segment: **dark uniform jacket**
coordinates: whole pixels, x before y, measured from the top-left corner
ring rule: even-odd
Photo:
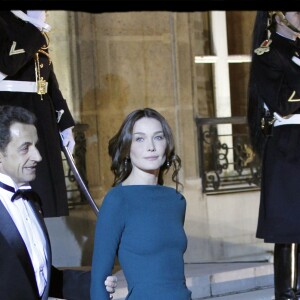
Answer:
[[[38,148],[42,157],[42,162],[38,165],[36,180],[31,183],[33,187],[41,197],[44,215],[46,217],[59,216],[68,215],[66,188],[61,153],[59,130],[63,130],[74,125],[74,121],[68,108],[66,100],[62,96],[53,68],[53,64],[47,55],[48,50],[44,48],[44,53],[39,53],[40,76],[48,82],[48,92],[42,96],[36,93],[7,91],[0,91],[0,105],[14,105],[24,107],[36,114],[38,120],[36,125],[39,139]],[[18,18],[12,13],[8,11],[0,11],[0,71],[8,76],[3,80],[24,81],[36,82],[35,55],[39,49],[48,43],[45,36],[33,25]],[[65,110],[58,124],[56,111]]]
[[[257,238],[263,238],[265,242],[280,243],[300,243],[300,128],[300,124],[293,124],[289,125],[274,126],[272,136],[268,137],[265,146],[262,159],[262,172],[261,195],[257,233]],[[270,37],[271,42],[268,47],[270,49],[258,49],[258,53],[254,55],[252,63],[253,76],[255,82],[260,103],[266,103],[270,110],[277,113],[282,117],[292,114],[300,114],[300,48],[296,42],[283,37],[275,33]]]
[[[41,299],[39,296],[34,271],[31,261],[24,242],[18,230],[9,214],[0,200],[0,270],[1,274],[0,287],[0,300],[37,300],[39,299],[47,300],[48,296],[71,300],[90,300],[89,290],[90,286],[90,272],[75,270],[59,270],[52,265],[51,253],[51,249],[48,232],[37,204],[39,200],[37,195],[34,193],[29,201],[45,236],[47,252],[47,265],[49,277],[45,291]],[[27,201],[19,199],[14,201]]]

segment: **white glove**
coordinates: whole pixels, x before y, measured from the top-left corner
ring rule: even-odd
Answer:
[[[73,152],[75,145],[75,141],[73,136],[72,127],[71,127],[62,131],[61,133],[63,140],[63,146],[67,147],[70,153],[73,154]]]
[[[117,286],[117,277],[115,276],[108,276],[105,281],[104,283],[107,291],[108,292],[111,294],[115,293],[115,289]],[[110,299],[113,299],[113,297],[114,296],[110,295]]]
[[[28,17],[39,20],[41,22],[45,23],[46,19],[46,14],[45,10],[28,10],[27,13]]]

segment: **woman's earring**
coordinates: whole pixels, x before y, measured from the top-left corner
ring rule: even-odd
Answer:
[[[127,170],[128,164],[129,158],[130,157],[126,156],[124,162],[124,168],[126,172]]]
[[[170,168],[171,164],[171,163],[168,159],[166,166],[167,164],[167,168]]]

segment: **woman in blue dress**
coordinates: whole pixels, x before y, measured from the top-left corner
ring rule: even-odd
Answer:
[[[178,180],[178,174],[181,164],[179,156],[175,154],[175,146],[172,131],[164,117],[153,109],[147,108],[134,111],[127,116],[116,135],[109,142],[109,151],[112,161],[111,169],[115,176],[113,186],[106,195],[100,208],[96,225],[92,266],[91,300],[100,300],[111,299],[104,286],[98,283],[104,281],[112,272],[116,255],[117,255],[128,285],[127,300],[191,300],[191,292],[187,289],[184,272],[184,261],[183,256],[187,246],[187,239],[184,229],[186,202],[184,196],[177,190],[181,185]],[[171,167],[173,170],[172,179],[176,185],[176,189],[164,186],[164,174],[168,172]]]

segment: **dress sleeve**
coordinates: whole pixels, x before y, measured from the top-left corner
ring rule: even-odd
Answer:
[[[117,253],[121,237],[125,224],[125,218],[126,210],[123,203],[121,195],[113,190],[111,190],[106,196],[99,210],[97,219],[95,232],[92,264],[91,287],[91,300],[109,300],[109,295],[105,287],[104,282],[107,276],[111,275],[114,265],[115,258]]]

